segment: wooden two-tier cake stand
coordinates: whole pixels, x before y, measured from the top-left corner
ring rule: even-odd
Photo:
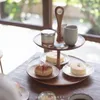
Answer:
[[[33,40],[35,44],[41,47],[49,50],[53,50],[57,51],[57,63],[56,67],[59,69],[59,73],[57,77],[50,79],[48,78],[44,80],[36,78],[35,76],[35,78],[33,77],[35,80],[41,83],[54,86],[62,86],[75,84],[80,82],[87,78],[87,76],[83,77],[75,77],[68,75],[65,74],[63,70],[64,70],[60,63],[60,57],[61,51],[65,51],[74,49],[78,48],[84,44],[85,43],[85,39],[80,35],[78,35],[78,37],[77,41],[74,46],[70,46],[65,44],[63,41],[62,37],[61,36],[61,25],[63,16],[64,10],[62,7],[58,7],[55,9],[55,13],[57,20],[58,24],[57,33],[57,38],[55,40],[54,46],[50,47],[46,47],[42,45],[41,34],[36,35]],[[78,58],[73,56],[69,56],[69,60],[70,58],[69,62],[76,61],[84,63],[86,63],[86,62]],[[27,73],[32,77],[31,72]],[[58,11],[60,8],[60,12]]]

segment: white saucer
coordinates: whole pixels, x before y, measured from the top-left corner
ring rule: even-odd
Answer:
[[[52,75],[44,77],[38,76],[35,74],[35,69],[37,66],[38,65],[42,62],[39,62],[39,63],[28,67],[27,70],[28,75],[35,79],[46,80],[52,79],[58,76],[59,74],[59,70],[56,66],[49,64],[52,68],[53,70]]]
[[[21,100],[27,100],[29,97],[29,92],[22,86],[20,84],[16,82],[14,82],[15,86],[16,87],[19,94],[21,98]],[[17,85],[18,85],[18,86],[17,87]]]
[[[21,100],[27,100],[29,97],[29,93],[24,87],[20,87],[20,90],[19,90],[21,94],[20,93],[21,97]]]
[[[61,54],[63,57],[64,55],[64,61],[60,64],[63,65],[69,62],[70,59],[69,56],[62,53]],[[46,53],[42,55],[40,59],[42,62],[47,62],[46,59],[46,54],[48,53]],[[53,63],[52,63],[50,64],[57,65]],[[48,61],[48,63],[49,63],[49,62]]]
[[[86,64],[86,74],[84,75],[78,76],[71,73],[71,70],[70,65],[69,67],[67,63],[63,68],[64,69],[62,69],[65,74],[72,77],[85,77],[91,75],[94,71],[94,67],[90,66],[91,65]]]

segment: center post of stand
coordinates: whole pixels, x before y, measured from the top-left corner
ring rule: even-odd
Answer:
[[[57,50],[57,66],[60,70],[60,50]]]

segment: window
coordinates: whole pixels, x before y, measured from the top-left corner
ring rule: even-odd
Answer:
[[[50,14],[48,10],[49,7],[53,7],[49,4],[51,3],[51,4],[53,3],[49,1],[51,0],[43,1],[45,0],[2,0],[4,1],[0,2],[0,7],[1,11],[0,12],[1,16],[0,23],[7,24],[15,25],[20,26],[32,28],[37,29],[42,29],[47,27],[51,28],[51,23],[50,23],[51,21],[49,17],[49,13]]]

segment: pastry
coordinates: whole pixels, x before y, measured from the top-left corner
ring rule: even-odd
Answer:
[[[53,95],[44,95],[38,100],[56,100],[56,97]]]
[[[36,66],[35,70],[35,74],[39,76],[48,76],[52,74],[53,70],[51,66],[49,64],[43,63],[44,64],[40,64]]]
[[[72,63],[69,65],[71,68],[71,73],[75,75],[80,75],[78,76],[82,75],[85,75],[86,73],[86,68],[85,64],[81,63],[79,63],[75,62],[77,63]]]
[[[46,61],[53,64],[57,64],[57,53],[55,52],[51,52],[47,53],[46,57]],[[61,53],[60,58],[60,63],[64,62],[64,57]]]
[[[38,97],[38,100],[57,100],[56,97],[56,96],[53,92],[49,91],[45,91],[45,92],[40,93]]]

